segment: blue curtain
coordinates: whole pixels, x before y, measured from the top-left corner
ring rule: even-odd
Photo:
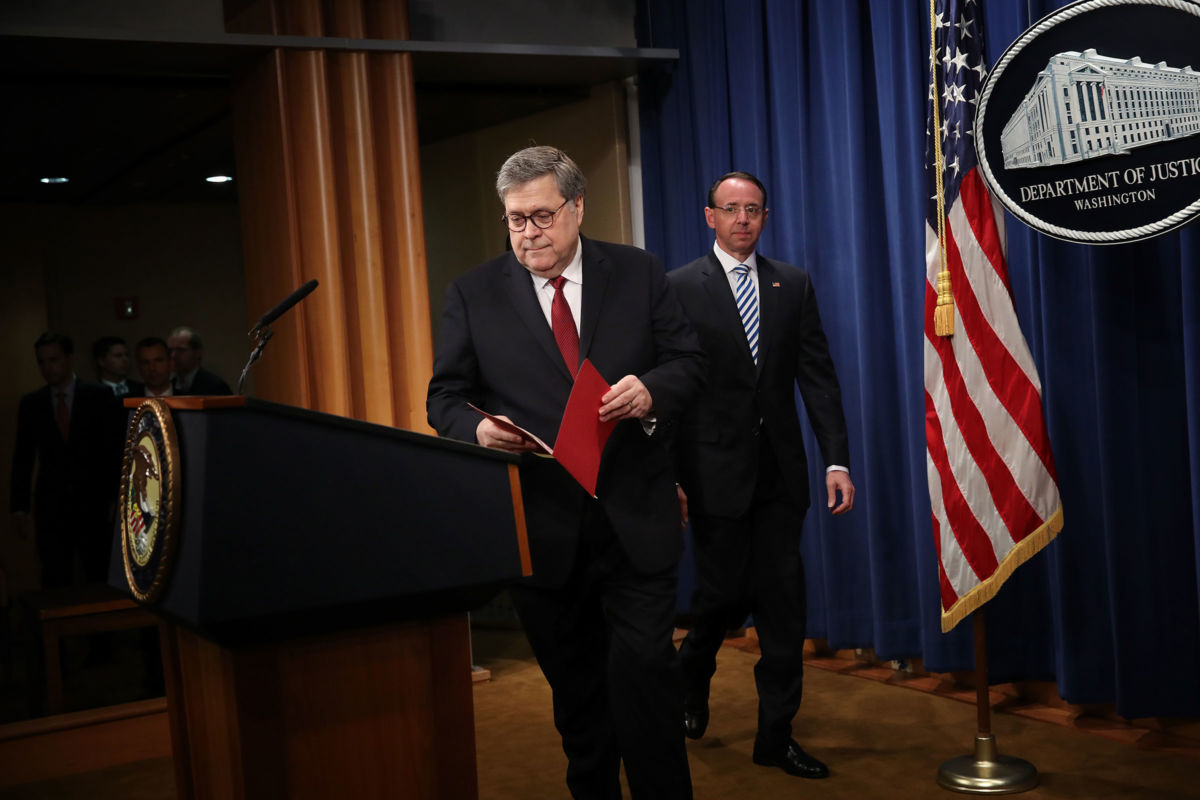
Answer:
[[[933,671],[968,670],[974,665],[969,621],[942,635],[927,485],[923,417],[924,192],[923,164],[929,25],[927,4],[910,0],[688,0],[639,0],[639,46],[679,48],[678,65],[641,76],[639,87],[647,246],[671,268],[684,264],[713,246],[702,212],[709,182],[730,169],[752,171],[766,182],[771,213],[759,250],[810,270],[843,388],[852,445],[852,476],[859,491],[854,512],[834,520],[819,502],[808,514],[803,539],[809,596],[809,633],[839,648],[872,647],[882,659],[920,658]],[[1019,317],[1039,369],[1064,506],[1065,527],[1055,542],[1017,571],[986,609],[991,681],[1056,680],[1063,698],[1074,703],[1113,702],[1123,716],[1200,716],[1200,254],[1195,226],[1135,245],[1083,247],[1043,237],[1008,217],[1009,265]],[[1064,3],[981,0],[991,63],[1031,24]],[[813,497],[824,497],[823,479],[814,468]],[[692,581],[684,567],[683,604]],[[807,449],[820,460],[810,433]]]

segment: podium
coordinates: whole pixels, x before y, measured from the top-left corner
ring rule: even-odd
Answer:
[[[485,602],[508,582],[530,573],[516,457],[472,445],[242,397],[179,397],[155,407],[172,425],[176,449],[160,475],[162,496],[178,485],[174,519],[158,532],[173,535],[171,562],[147,606],[166,620],[163,653],[178,798],[190,800],[217,798],[476,798],[477,793],[467,611]],[[109,584],[130,592],[126,534],[117,526]],[[130,450],[128,443],[122,509],[128,503]]]

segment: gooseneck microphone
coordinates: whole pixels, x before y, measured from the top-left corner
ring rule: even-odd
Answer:
[[[318,285],[318,280],[312,279],[294,291],[286,298],[263,315],[247,335],[255,340],[254,347],[238,381],[238,395],[244,394],[245,383],[252,365],[260,358],[266,344],[274,334],[268,326],[312,292]]]
[[[274,321],[312,292],[320,284],[313,278],[294,291],[286,298],[270,310],[266,312],[249,332],[248,335],[252,336],[260,330]]]

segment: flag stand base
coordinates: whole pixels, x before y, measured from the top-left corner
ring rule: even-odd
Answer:
[[[987,643],[985,618],[981,608],[973,613],[975,649],[975,680],[977,715],[978,723],[974,755],[957,757],[943,763],[938,772],[937,783],[944,788],[961,793],[976,794],[1010,794],[1026,791],[1038,785],[1038,772],[1032,764],[1019,758],[998,755],[995,736],[991,733],[990,706],[987,673]]]
[[[973,756],[960,756],[947,761],[939,768],[937,782],[941,787],[957,792],[973,794],[1008,794],[1026,791],[1038,786],[1038,772],[1032,764],[1022,759],[998,754],[994,735],[980,735],[975,738],[975,752]]]

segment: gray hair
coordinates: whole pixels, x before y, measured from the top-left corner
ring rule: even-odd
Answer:
[[[199,333],[195,329],[188,326],[178,326],[170,331],[169,337],[180,336],[187,336],[189,339],[189,345],[192,349],[199,350],[203,347]]]
[[[565,152],[550,146],[534,146],[516,152],[507,159],[497,174],[496,189],[502,203],[509,191],[546,175],[554,175],[558,190],[565,200],[570,201],[585,194],[586,188],[586,179],[581,170]]]

